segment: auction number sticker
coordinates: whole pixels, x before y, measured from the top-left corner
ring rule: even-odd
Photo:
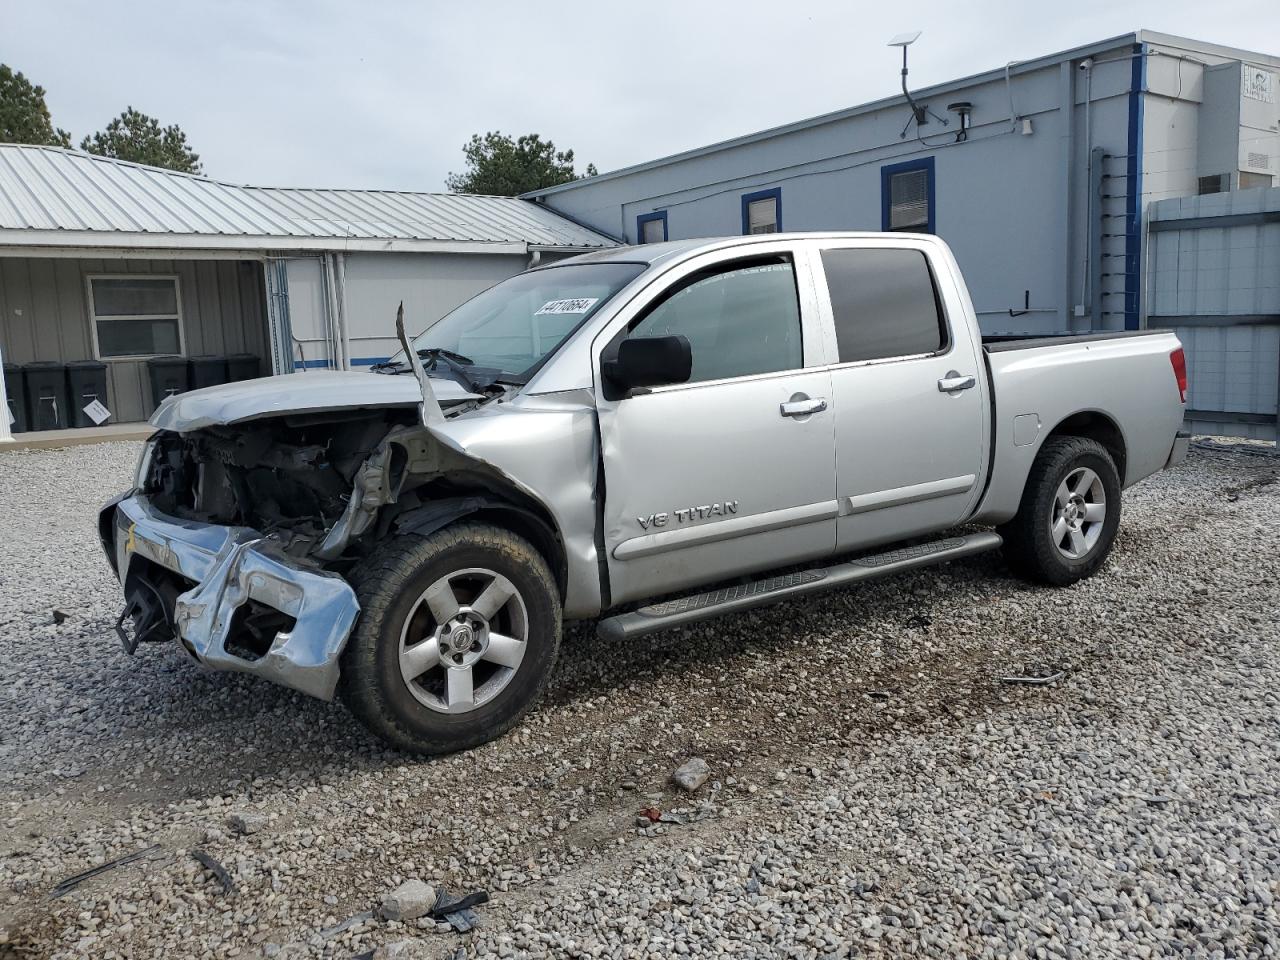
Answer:
[[[536,315],[583,314],[589,311],[595,304],[599,302],[599,298],[574,298],[549,301],[536,311]]]

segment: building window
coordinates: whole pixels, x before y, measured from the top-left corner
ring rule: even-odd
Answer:
[[[103,359],[142,357],[183,353],[179,291],[177,276],[132,276],[95,276],[88,279],[90,310],[97,355]]]
[[[667,229],[667,213],[665,210],[652,213],[639,215],[637,219],[637,243],[651,243],[662,242],[668,240]]]
[[[882,231],[935,233],[935,191],[934,158],[929,157],[881,167],[882,191]]]
[[[777,233],[781,231],[781,191],[779,187],[767,190],[742,195],[742,231],[744,235]]]
[[[1230,174],[1217,174],[1208,176],[1202,176],[1198,178],[1198,195],[1206,195],[1226,192],[1230,191]]]

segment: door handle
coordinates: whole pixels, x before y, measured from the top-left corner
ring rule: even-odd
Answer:
[[[801,417],[824,411],[827,407],[827,401],[823,398],[811,398],[801,396],[780,404],[780,414],[784,417]]]
[[[938,391],[948,393],[953,393],[973,388],[976,384],[976,378],[971,375],[960,375],[956,370],[948,371],[946,376],[937,382]]]

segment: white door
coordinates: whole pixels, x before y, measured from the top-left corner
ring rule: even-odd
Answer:
[[[818,289],[838,360],[831,368],[836,424],[836,481],[841,513],[837,526],[837,548],[844,551],[941,530],[960,522],[978,497],[984,477],[988,428],[984,417],[986,384],[980,345],[974,343],[963,316],[947,317],[950,298],[943,295],[941,283],[951,283],[952,277],[941,277],[920,245],[846,241],[819,244],[822,268]]]
[[[720,251],[674,269],[659,293],[619,316],[617,324],[597,340],[597,396],[604,465],[604,536],[612,602],[620,603],[830,554],[834,548],[836,510],[830,377],[823,367],[824,351],[810,272],[785,243],[749,245],[750,254]],[[684,335],[691,344],[693,362],[691,380],[614,398],[599,374],[601,360],[610,360],[624,337]]]

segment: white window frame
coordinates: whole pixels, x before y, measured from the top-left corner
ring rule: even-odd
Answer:
[[[181,277],[177,274],[145,274],[98,273],[85,275],[86,294],[90,329],[95,358],[104,362],[144,360],[170,354],[143,354],[102,356],[97,332],[99,319],[106,322],[114,320],[142,320],[169,319],[169,314],[113,315],[99,317],[96,312],[93,287],[93,280],[171,280],[174,286],[179,345],[178,356],[186,357],[185,327],[181,289]]]

